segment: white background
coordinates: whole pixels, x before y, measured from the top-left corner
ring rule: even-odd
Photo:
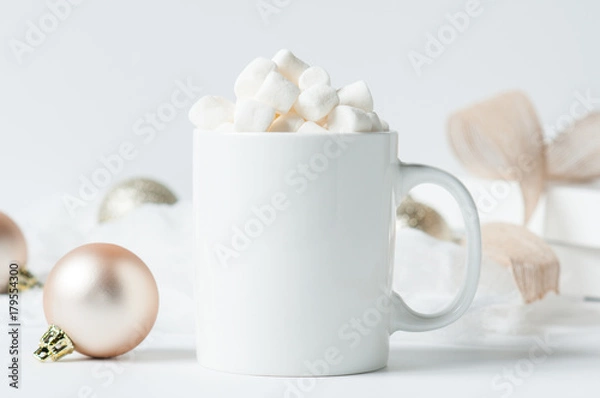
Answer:
[[[131,141],[139,151],[112,179],[111,183],[130,176],[148,175],[166,182],[183,198],[191,196],[191,128],[184,108],[148,145],[132,131],[136,121],[169,100],[177,82],[190,79],[207,93],[232,97],[233,80],[246,63],[257,55],[269,56],[285,46],[310,63],[326,67],[336,87],[362,78],[368,82],[375,97],[376,109],[401,134],[400,155],[405,161],[428,163],[457,173],[461,169],[447,146],[444,122],[451,111],[506,89],[521,88],[530,95],[545,125],[551,127],[559,116],[567,113],[576,91],[600,95],[600,58],[598,51],[600,3],[592,1],[524,0],[482,1],[482,11],[452,43],[417,76],[408,59],[409,50],[424,52],[427,33],[435,34],[447,22],[446,14],[465,10],[465,1],[368,1],[267,0],[284,6],[265,21],[257,10],[258,0],[210,1],[189,0],[109,2],[82,0],[48,37],[19,63],[11,47],[12,39],[23,41],[30,20],[39,25],[38,19],[49,12],[43,0],[3,1],[0,6],[0,34],[5,46],[0,62],[0,209],[10,213],[49,195],[78,195],[80,174],[89,178],[101,165],[97,158],[115,153],[124,141]]]
[[[577,92],[600,97],[599,2],[590,0],[482,0],[482,13],[418,76],[407,58],[411,50],[424,52],[427,34],[436,34],[447,23],[446,14],[465,10],[466,0],[371,0],[367,1],[265,0],[285,5],[265,21],[257,10],[258,0],[208,1],[194,0],[129,0],[125,2],[82,0],[47,38],[20,62],[11,49],[16,40],[23,41],[30,21],[39,26],[39,18],[49,13],[45,0],[1,1],[0,6],[0,37],[4,47],[0,59],[0,211],[20,213],[35,202],[66,195],[78,196],[81,175],[88,178],[101,167],[100,157],[115,154],[124,142],[131,142],[137,150],[137,157],[124,165],[103,190],[115,182],[133,176],[149,176],[166,182],[182,199],[191,197],[191,128],[184,108],[149,144],[134,133],[134,124],[170,100],[178,81],[190,80],[203,88],[203,93],[233,97],[233,80],[248,61],[260,55],[269,57],[281,48],[289,48],[306,61],[327,68],[336,87],[361,79],[368,81],[375,98],[376,109],[400,134],[400,155],[404,161],[427,163],[458,173],[463,172],[447,146],[444,126],[449,112],[506,89],[521,89],[530,95],[546,128],[551,131],[559,116],[567,114]],[[194,361],[193,342],[170,338],[139,354],[136,361],[83,361],[77,356],[61,364],[40,364],[24,353],[24,389],[19,396],[38,396],[47,391],[49,383],[69,397],[78,396],[79,389],[89,385],[98,397],[143,395],[194,394],[199,397],[235,395],[284,397],[288,380],[231,376],[200,369]],[[320,379],[315,390],[305,396],[438,396],[499,397],[504,395],[491,385],[494,376],[519,366],[533,343],[511,350],[488,347],[436,347],[427,342],[414,346],[404,332],[392,338],[391,360],[387,370],[360,376]],[[559,347],[512,396],[582,396],[598,389],[598,334],[590,334]],[[122,364],[107,388],[97,369]],[[32,347],[43,329],[27,329],[22,346]],[[88,206],[97,205],[103,194],[101,190]]]

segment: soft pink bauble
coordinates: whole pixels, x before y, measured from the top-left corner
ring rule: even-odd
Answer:
[[[5,214],[0,211],[0,293],[6,293],[9,280],[10,263],[16,263],[20,268],[24,269],[27,261],[27,248],[25,239],[23,234],[15,222]]]
[[[44,287],[44,310],[48,323],[60,327],[72,340],[76,351],[92,357],[104,358],[118,356],[131,350],[144,340],[154,325],[158,311],[159,299],[157,285],[151,272],[141,259],[128,250],[116,245],[103,243],[94,243],[78,247],[61,258],[50,273]]]

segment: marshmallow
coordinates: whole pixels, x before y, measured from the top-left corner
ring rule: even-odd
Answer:
[[[217,132],[225,133],[228,132],[233,132],[235,131],[234,126],[234,124],[230,122],[226,122],[218,126],[214,131]]]
[[[286,49],[282,49],[276,53],[272,59],[275,63],[280,73],[293,83],[298,85],[298,81],[300,76],[309,66],[301,60],[296,57],[291,51]]]
[[[261,102],[250,99],[239,99],[236,104],[234,118],[234,129],[238,132],[262,132],[267,131],[275,116],[275,110],[271,107]]]
[[[359,132],[370,132],[372,127],[372,123],[368,113],[361,109],[343,105],[339,105],[328,115],[328,131],[336,133]]]
[[[371,122],[371,132],[382,132],[383,130],[383,126],[381,121],[377,114],[374,112],[369,112],[367,114]]]
[[[233,121],[234,111],[235,107],[232,102],[222,97],[206,95],[199,99],[191,108],[188,115],[190,120],[198,129],[211,130],[224,123]]]
[[[259,57],[250,62],[242,71],[236,80],[234,87],[234,91],[237,98],[242,98],[244,99],[253,97],[257,92],[270,72],[275,70],[277,66],[273,61],[263,57]]]
[[[385,120],[381,119],[380,119],[382,126],[382,131],[387,132],[389,131],[389,125]]]
[[[300,127],[297,131],[299,132],[297,133],[326,133],[329,131],[316,123],[311,121],[305,121]]]
[[[295,113],[291,113],[285,114],[278,117],[275,120],[271,125],[268,131],[271,132],[296,132],[303,124],[305,122],[304,119]]]
[[[275,54],[271,60],[261,57],[252,60],[241,72],[236,80],[234,89],[237,100],[235,104],[221,97],[205,96],[195,103],[190,110],[189,117],[199,130],[211,130],[219,132],[316,132],[321,133],[329,131],[333,133],[389,131],[389,125],[373,111],[373,97],[366,83],[362,79],[337,90],[332,88],[330,76],[322,67],[316,66],[311,67],[296,57],[290,50],[282,49]]]
[[[362,80],[356,82],[343,87],[338,90],[338,94],[341,105],[346,105],[361,109],[367,112],[373,112],[373,101],[371,93],[366,83]]]
[[[302,92],[299,96],[294,107],[297,113],[305,119],[311,121],[317,121],[325,117],[334,107],[338,105],[339,101],[335,88],[325,85],[315,85]]]
[[[264,103],[274,108],[278,112],[276,113],[284,114],[288,112],[296,101],[300,92],[297,86],[288,80],[282,75],[275,71],[271,71],[266,77],[255,96],[254,99]]]
[[[312,66],[307,69],[300,75],[298,83],[300,89],[303,91],[310,87],[314,85],[330,85],[330,77],[328,73],[322,68],[318,66]]]

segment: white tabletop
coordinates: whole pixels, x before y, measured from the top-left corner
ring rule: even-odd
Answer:
[[[56,363],[40,363],[30,354],[44,330],[38,327],[23,330],[22,347],[21,390],[17,393],[11,391],[10,396],[85,397],[154,397],[177,396],[206,397],[356,397],[371,396],[396,398],[402,396],[447,397],[591,397],[600,392],[600,336],[586,334],[545,345],[536,339],[506,348],[497,342],[492,346],[467,347],[432,342],[427,333],[417,336],[399,332],[392,337],[389,364],[386,368],[376,372],[351,376],[310,379],[276,378],[233,375],[204,369],[196,363],[193,339],[190,335],[178,336],[153,332],[147,342],[129,354],[114,360],[94,360],[75,354]],[[5,375],[0,392],[8,391]]]
[[[526,397],[597,397],[600,392],[600,303],[584,302],[581,298],[551,295],[531,304],[523,304],[509,272],[497,265],[487,263],[483,269],[478,294],[469,312],[453,325],[438,331],[423,333],[397,333],[392,336],[388,367],[376,372],[352,376],[302,379],[239,376],[207,370],[196,364],[194,345],[194,307],[192,287],[181,282],[191,280],[191,243],[184,239],[190,226],[175,221],[187,219],[188,208],[184,206],[165,209],[143,209],[119,223],[99,227],[85,234],[85,239],[115,242],[131,249],[147,260],[161,288],[161,309],[155,326],[149,337],[131,353],[114,360],[95,360],[74,354],[56,363],[40,363],[31,355],[45,329],[41,289],[23,293],[19,303],[22,317],[20,389],[17,393],[8,388],[7,295],[0,296],[0,396],[77,398],[96,397],[268,397],[281,398],[338,397],[459,397],[463,398]],[[394,285],[416,309],[427,312],[439,309],[436,305],[447,303],[461,282],[460,268],[453,259],[460,258],[460,246],[437,241],[416,231],[404,230],[397,235],[397,265]],[[79,244],[79,240],[71,242],[61,232],[60,239],[55,241],[42,234],[37,245],[35,233],[30,233],[32,244],[32,263],[42,280],[52,264],[52,258]],[[185,243],[173,258],[170,241],[161,246],[148,244],[146,239],[137,238],[160,233]],[[146,230],[138,234],[132,233],[138,224]],[[156,221],[151,224],[138,222],[139,217]],[[150,211],[161,211],[161,218]],[[436,299],[429,303],[427,294]]]

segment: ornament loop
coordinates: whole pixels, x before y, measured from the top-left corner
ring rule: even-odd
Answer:
[[[47,361],[49,359],[56,361],[67,355],[72,353],[74,350],[74,346],[71,340],[63,330],[54,325],[50,325],[49,329],[43,335],[40,340],[38,349],[34,352],[34,356],[39,360],[43,362]]]

